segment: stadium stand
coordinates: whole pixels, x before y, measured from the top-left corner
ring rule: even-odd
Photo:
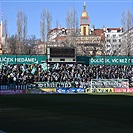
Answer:
[[[85,88],[90,86],[90,83],[91,79],[129,79],[129,83],[131,88],[133,85],[133,81],[132,77],[133,73],[133,69],[131,65],[127,66],[123,65],[118,66],[116,65],[111,65],[107,66],[101,65],[94,65],[74,64],[61,64],[57,63],[47,67],[47,69],[43,69],[43,66],[40,64],[35,64],[29,65],[23,64],[7,65],[3,65],[1,70],[0,71],[0,84],[3,85],[11,85],[28,84],[36,82],[73,82],[75,87],[83,87]]]

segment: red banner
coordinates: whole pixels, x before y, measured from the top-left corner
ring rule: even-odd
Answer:
[[[114,92],[127,92],[127,88],[114,88]]]
[[[133,92],[133,88],[129,88],[128,87],[127,92]]]

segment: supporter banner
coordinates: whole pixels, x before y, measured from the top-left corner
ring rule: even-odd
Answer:
[[[127,56],[96,56],[89,58],[89,64],[92,65],[131,65],[132,59],[131,57]]]
[[[91,82],[91,89],[94,88],[129,88],[129,84],[128,79],[99,79],[101,80],[96,79],[92,79]]]
[[[101,93],[105,92],[109,92],[108,93],[114,92],[114,89],[112,88],[96,88],[96,90],[94,91],[99,92],[103,92]]]
[[[85,89],[83,88],[70,88],[69,91],[69,93],[84,93],[85,91]]]
[[[44,63],[46,60],[46,56],[44,55],[0,55],[0,64],[6,64],[4,65],[11,64],[42,64],[42,60]]]
[[[8,94],[6,95],[15,94],[26,94],[26,90],[0,90],[0,95],[5,95]]]
[[[57,88],[56,91],[58,93],[85,93],[85,89],[83,88]]]
[[[12,90],[24,89],[28,89],[28,84],[24,84],[16,85],[11,84],[9,85],[0,85],[0,89],[3,90],[9,90],[7,89]]]
[[[87,93],[92,93],[92,90],[90,88],[86,88],[85,91]]]
[[[128,87],[127,92],[133,92],[133,88],[129,88]]]
[[[127,92],[127,88],[114,88],[114,92]]]
[[[86,88],[87,85],[87,87],[91,85],[90,84],[89,82],[77,82],[77,84],[76,84],[73,82],[66,82],[68,83],[64,82],[34,82],[35,85],[36,83],[36,87],[39,88]]]
[[[56,88],[56,92],[59,93],[69,93],[69,88]]]
[[[26,90],[26,93],[29,94],[47,94],[47,93],[39,89],[29,89],[31,90]]]
[[[42,91],[47,92],[56,92],[56,88],[41,88]]]
[[[59,82],[35,82],[33,83],[37,84],[37,88],[64,88],[62,87],[67,88],[71,88],[72,87],[72,83],[68,82],[69,83]]]
[[[27,89],[37,89],[37,88],[36,84],[27,84]]]

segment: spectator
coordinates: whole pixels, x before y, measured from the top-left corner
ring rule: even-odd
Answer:
[[[8,65],[6,66],[2,65],[2,69],[0,71],[0,76],[1,84],[8,84],[9,86],[12,84],[16,85],[19,84],[24,84],[36,82],[72,82],[76,85],[74,86],[82,87],[86,87],[90,86],[90,83],[91,79],[112,79],[116,78],[123,79],[129,79],[130,86],[131,85],[133,85],[133,70],[132,66],[116,66],[112,65],[108,66],[100,65],[92,65],[74,64],[62,64],[56,63],[58,64],[51,65],[48,70],[44,69],[42,65],[37,64],[27,65],[26,64],[22,65],[19,64],[15,65]]]

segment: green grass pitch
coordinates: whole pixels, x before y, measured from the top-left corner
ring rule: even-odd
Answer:
[[[0,129],[8,133],[133,133],[133,96],[121,95],[93,95],[77,94],[79,95],[71,94],[72,95],[60,94],[36,95],[6,95],[0,96]]]

